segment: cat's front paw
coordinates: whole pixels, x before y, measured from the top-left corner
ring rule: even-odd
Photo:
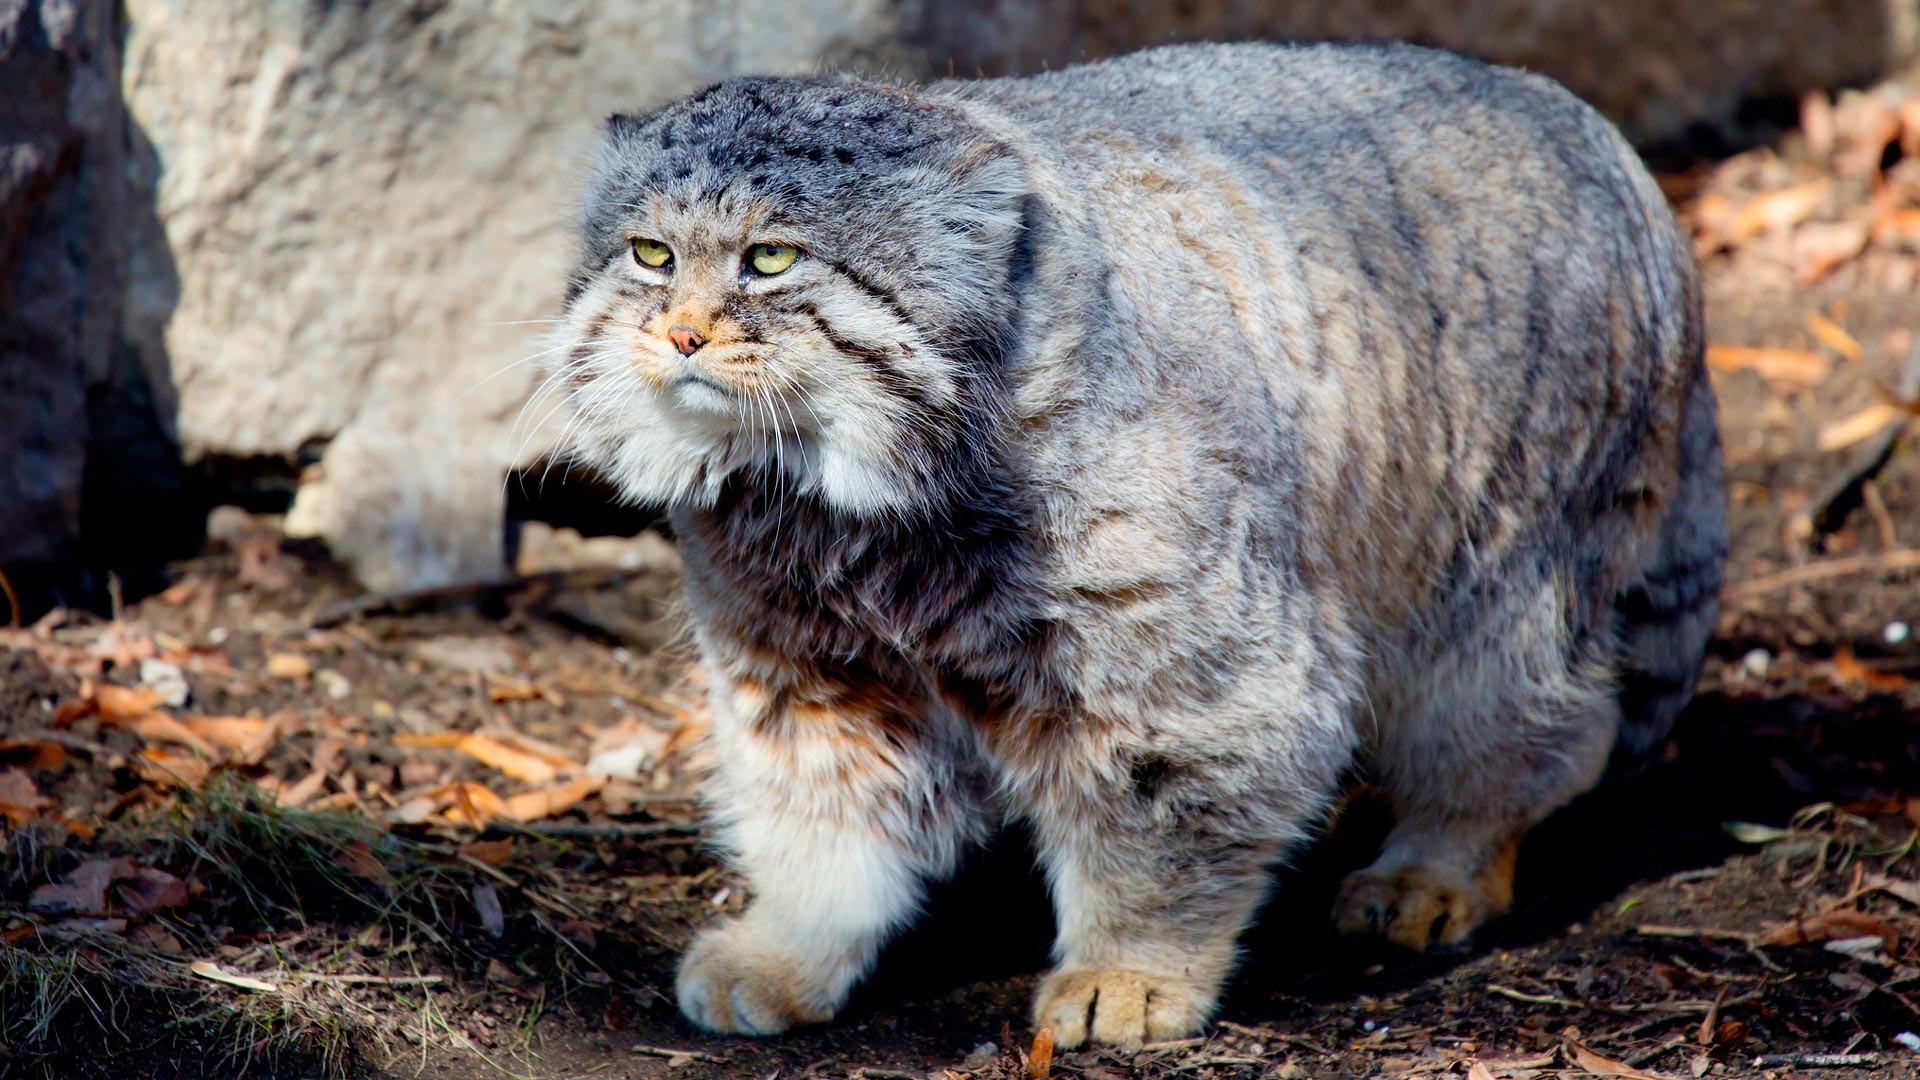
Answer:
[[[1217,988],[1188,978],[1117,969],[1067,969],[1053,972],[1040,984],[1034,1007],[1034,1026],[1053,1028],[1056,1046],[1066,1050],[1090,1040],[1133,1050],[1148,1042],[1188,1037],[1203,1029],[1215,1003]]]
[[[837,1012],[844,989],[837,992],[799,958],[761,942],[748,921],[735,920],[699,934],[682,959],[676,979],[677,1000],[682,1013],[697,1026],[717,1033],[761,1036],[779,1034],[797,1025],[827,1021]]]

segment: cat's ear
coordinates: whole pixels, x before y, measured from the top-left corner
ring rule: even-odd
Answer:
[[[639,135],[658,115],[657,111],[640,113],[615,113],[607,116],[602,126],[602,132],[605,137],[612,139],[630,138]]]

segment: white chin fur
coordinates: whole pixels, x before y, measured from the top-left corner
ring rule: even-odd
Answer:
[[[574,442],[573,451],[608,477],[632,503],[711,506],[728,476],[747,467],[779,468],[791,477],[801,491],[817,492],[829,505],[849,513],[870,516],[899,512],[914,503],[916,486],[886,452],[883,433],[834,432],[824,435],[788,436],[780,447],[721,416],[715,401],[678,401],[672,401],[634,402],[617,420],[596,422]],[[718,396],[695,387],[695,395]]]

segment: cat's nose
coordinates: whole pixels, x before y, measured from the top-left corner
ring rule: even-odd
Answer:
[[[675,325],[669,329],[667,336],[681,355],[690,356],[704,344],[705,340],[699,332],[685,325]]]

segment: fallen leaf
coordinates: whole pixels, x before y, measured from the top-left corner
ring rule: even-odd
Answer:
[[[1566,1044],[1577,1067],[1596,1075],[1625,1078],[1625,1080],[1673,1080],[1666,1075],[1644,1071],[1603,1056],[1571,1038]]]
[[[145,715],[119,722],[119,726],[125,727],[149,742],[170,742],[190,747],[203,757],[217,759],[222,756],[212,744],[174,718],[161,713],[150,713]]]
[[[280,723],[277,717],[263,719],[234,716],[191,716],[183,719],[182,724],[195,735],[228,751],[230,759],[244,765],[259,765],[280,735]]]
[[[560,813],[599,791],[605,782],[604,778],[591,777],[563,782],[548,788],[513,796],[506,800],[500,815],[516,822],[525,823],[545,818]]]
[[[384,886],[393,884],[393,877],[385,865],[376,857],[366,840],[352,840],[340,846],[338,853],[340,865],[355,876],[378,883]]]
[[[1843,642],[1836,647],[1831,663],[1834,673],[1843,681],[1859,684],[1873,690],[1884,692],[1896,692],[1908,686],[1908,680],[1899,674],[1870,668],[1856,659],[1850,646]]]
[[[103,917],[107,912],[108,887],[115,881],[131,876],[135,869],[131,859],[124,856],[110,859],[91,859],[82,862],[59,883],[42,885],[33,890],[28,901],[29,909],[39,914],[50,916],[90,915]]]
[[[458,845],[458,853],[466,858],[491,866],[499,866],[505,864],[511,858],[513,843],[511,837],[494,840],[478,840]]]
[[[1800,103],[1800,129],[1808,154],[1815,162],[1824,163],[1832,154],[1835,144],[1835,128],[1834,113],[1831,101],[1824,89],[1813,89],[1804,94]]]
[[[295,653],[281,652],[269,655],[266,665],[267,674],[273,677],[287,680],[303,679],[311,675],[313,670],[312,662],[306,657]]]
[[[1892,878],[1885,875],[1874,875],[1866,881],[1867,886],[1883,891],[1913,906],[1920,907],[1920,882]]]
[[[158,594],[156,598],[162,604],[173,607],[178,607],[195,598],[208,586],[204,579],[194,578],[186,578],[170,586]]]
[[[463,823],[478,827],[484,827],[493,820],[504,817],[510,817],[505,801],[485,786],[471,780],[443,786],[451,804],[445,812],[447,818],[456,823]]]
[[[190,971],[197,976],[228,985],[259,992],[277,993],[280,989],[276,984],[226,970],[215,962],[202,960],[193,962],[189,967]]]
[[[5,817],[15,827],[21,826],[39,815],[42,810],[51,805],[51,800],[42,795],[32,778],[19,769],[8,769],[0,772],[0,815]]]
[[[204,758],[163,748],[146,747],[139,750],[133,763],[137,775],[149,783],[161,788],[184,787],[197,789],[204,783],[211,770],[211,764]]]
[[[1838,323],[1817,311],[1809,311],[1803,321],[1809,332],[1821,343],[1849,362],[1857,362],[1863,357],[1863,349],[1859,342]]]
[[[1491,1069],[1483,1063],[1476,1061],[1469,1066],[1467,1076],[1469,1080],[1497,1080]]]
[[[671,734],[630,715],[622,717],[618,724],[604,731],[593,740],[586,768],[588,774],[636,781],[648,770],[667,756]]]
[[[596,929],[604,928],[586,919],[570,919],[554,924],[554,931],[563,938],[574,943],[587,952],[595,951],[597,947]]]
[[[1804,286],[1813,284],[1864,251],[1872,233],[1869,222],[1840,222],[1808,225],[1797,232],[1794,244],[1797,284]]]
[[[393,737],[394,745],[411,748],[450,749],[458,747],[463,740],[468,737],[465,733],[448,733],[422,734],[400,733]]]
[[[1888,425],[1906,415],[1903,410],[1889,403],[1879,402],[1845,418],[1825,424],[1818,433],[1817,444],[1820,451],[1831,451],[1846,448],[1873,437]]]
[[[1839,909],[1792,920],[1768,931],[1755,939],[1755,945],[1775,947],[1815,943],[1868,936],[1878,937],[1888,953],[1897,953],[1900,933],[1894,924],[1877,916],[1849,909]]]
[[[178,955],[184,952],[184,947],[178,939],[158,923],[146,923],[134,928],[128,935],[128,940],[132,943],[165,955]]]
[[[1826,200],[1833,186],[1832,180],[1824,178],[1793,187],[1756,196],[1741,206],[1733,213],[1726,230],[1726,243],[1736,246],[1764,232],[1789,229],[1811,217]]]
[[[532,784],[544,784],[552,782],[559,773],[555,765],[541,756],[525,752],[491,736],[468,735],[456,748],[468,756],[517,780]]]
[[[1711,369],[1725,372],[1751,370],[1767,379],[1809,385],[1817,384],[1830,374],[1832,363],[1827,357],[1803,349],[1757,346],[1709,345],[1706,352],[1706,362]]]
[[[1050,1073],[1056,1034],[1051,1027],[1041,1027],[1036,1034],[1027,1057],[1027,1073],[1029,1080],[1048,1080]]]
[[[163,870],[147,867],[136,867],[131,874],[116,884],[113,891],[125,912],[142,915],[184,905],[190,899],[186,882]]]
[[[111,684],[97,684],[89,681],[82,684],[82,696],[90,700],[93,712],[108,722],[123,723],[151,713],[162,704],[161,694],[149,687],[122,687]]]
[[[0,765],[18,766],[31,771],[42,771],[57,768],[64,764],[66,756],[65,748],[61,744],[45,740],[7,738],[0,740]]]
[[[327,775],[324,769],[315,768],[300,780],[279,790],[276,794],[276,801],[280,806],[301,807],[318,795],[327,780]]]

